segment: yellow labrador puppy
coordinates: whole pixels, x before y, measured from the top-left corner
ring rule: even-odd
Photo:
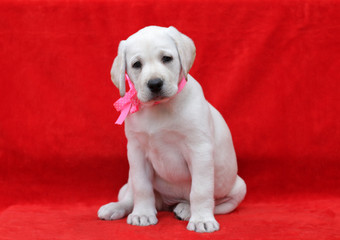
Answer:
[[[125,123],[125,131],[128,142],[127,146],[130,169],[128,182],[120,190],[117,202],[108,203],[100,208],[98,212],[98,218],[106,220],[120,219],[128,215],[127,222],[132,225],[145,226],[157,223],[156,211],[172,209],[178,218],[189,221],[186,229],[198,232],[211,232],[219,230],[219,225],[213,214],[224,214],[233,211],[243,199],[246,193],[246,184],[237,174],[237,166],[236,157],[230,132],[226,123],[220,113],[208,103],[203,94],[202,89],[198,82],[188,74],[195,57],[195,46],[192,40],[173,27],[166,28],[151,26],[139,31],[120,43],[117,56],[114,61],[111,71],[112,81],[119,89],[122,97],[125,93],[125,72],[129,77],[137,92],[137,96],[140,102],[140,110],[127,116]],[[182,79],[188,80],[182,91],[178,91],[179,85]]]

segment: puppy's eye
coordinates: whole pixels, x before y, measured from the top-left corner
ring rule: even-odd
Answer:
[[[163,56],[162,59],[163,64],[164,63],[168,63],[172,61],[173,59],[173,57],[169,56]]]
[[[136,61],[138,62],[133,63],[132,67],[136,69],[140,69],[142,67],[142,63],[140,61]]]

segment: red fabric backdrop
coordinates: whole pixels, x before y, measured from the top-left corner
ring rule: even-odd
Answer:
[[[331,239],[339,239],[340,189],[339,115],[340,45],[340,3],[336,1],[269,1],[265,0],[189,1],[184,0],[168,1],[70,1],[1,1],[0,6],[0,239],[131,239],[135,237],[141,239],[180,239]],[[159,213],[159,223],[155,226],[142,228],[126,225],[125,219],[112,222],[97,221],[96,212],[99,206],[116,199],[117,191],[127,179],[126,142],[122,127],[113,124],[118,114],[114,112],[112,104],[119,95],[110,80],[109,71],[120,41],[146,25],[174,26],[194,40],[197,48],[197,58],[190,73],[202,84],[207,99],[223,114],[231,129],[238,158],[240,174],[248,184],[248,196],[235,213],[216,217],[222,226],[218,233],[200,235],[185,230],[186,222],[177,221],[170,212]]]

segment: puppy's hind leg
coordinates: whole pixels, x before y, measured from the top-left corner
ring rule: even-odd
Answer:
[[[246,185],[243,179],[238,176],[237,177],[235,183],[232,189],[228,195],[225,200],[215,206],[214,213],[217,214],[224,214],[229,213],[236,209],[236,208],[244,198],[246,194]]]
[[[120,219],[126,216],[132,212],[133,206],[133,193],[131,185],[127,183],[120,189],[118,197],[118,202],[112,202],[102,206],[98,211],[98,217],[102,220],[113,220]]]
[[[173,211],[175,213],[175,217],[180,220],[189,221],[190,217],[191,217],[190,206],[189,202],[182,202],[177,204]]]

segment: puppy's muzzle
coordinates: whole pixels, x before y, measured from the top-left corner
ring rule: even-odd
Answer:
[[[154,78],[156,79],[152,79],[148,81],[147,85],[151,92],[155,94],[157,94],[161,92],[163,85],[163,80],[159,78]]]

